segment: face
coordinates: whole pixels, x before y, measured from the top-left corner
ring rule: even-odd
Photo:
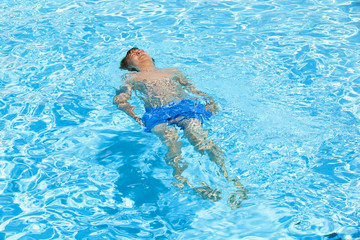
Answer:
[[[152,59],[149,54],[144,51],[145,50],[137,49],[133,49],[128,53],[127,60],[129,64],[130,65],[136,67],[140,66],[138,65],[146,61],[152,61]]]

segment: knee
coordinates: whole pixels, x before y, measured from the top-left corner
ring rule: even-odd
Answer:
[[[179,136],[177,132],[172,132],[172,133],[166,136],[166,138],[167,142],[168,142],[172,145],[177,145],[175,144],[179,142]]]
[[[194,146],[195,150],[201,153],[202,154],[204,154],[204,151],[208,150],[207,149],[206,144],[207,146],[206,141],[206,139],[197,139],[197,141],[192,141],[192,145]]]
[[[207,140],[205,139],[204,141],[200,141],[196,144],[194,144],[195,149],[203,155],[205,151],[211,158],[218,158],[223,155],[223,153],[221,149],[211,140]]]
[[[191,142],[200,143],[206,142],[208,135],[209,131],[201,129],[201,130],[190,128],[186,128],[184,132],[187,137]]]

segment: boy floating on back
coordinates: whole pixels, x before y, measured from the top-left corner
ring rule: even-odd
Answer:
[[[132,71],[125,75],[125,80],[114,98],[114,103],[137,122],[145,127],[145,131],[155,133],[159,138],[167,147],[168,151],[165,157],[166,163],[170,165],[174,168],[174,177],[180,182],[174,183],[181,191],[185,183],[202,197],[209,200],[216,201],[221,199],[221,192],[211,188],[202,182],[202,187],[196,187],[191,184],[188,179],[181,175],[188,165],[182,161],[181,152],[182,143],[179,140],[179,134],[175,126],[180,127],[189,141],[195,148],[201,154],[207,153],[210,159],[218,165],[223,175],[229,182],[233,182],[238,190],[235,192],[241,197],[236,200],[236,194],[231,194],[229,198],[229,202],[233,208],[238,207],[242,199],[247,199],[247,191],[241,183],[236,179],[231,179],[228,175],[225,165],[225,156],[221,149],[211,140],[207,138],[208,130],[202,129],[202,122],[207,119],[213,114],[218,113],[218,107],[210,96],[196,89],[194,85],[184,75],[180,70],[174,68],[158,69],[154,66],[154,61],[149,54],[142,50],[137,48],[132,48],[127,52],[126,56],[121,62],[121,69]],[[140,118],[134,111],[135,107],[129,104],[128,101],[131,97],[132,91],[136,91],[139,98],[143,101],[145,109],[145,114]],[[196,102],[194,95],[204,98],[208,103],[204,105]]]

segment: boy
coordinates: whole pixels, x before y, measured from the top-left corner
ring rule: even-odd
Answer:
[[[241,200],[246,198],[246,191],[242,184],[236,179],[230,179],[225,168],[225,157],[221,149],[211,140],[207,139],[208,131],[203,129],[201,125],[203,121],[218,112],[218,107],[210,96],[196,89],[194,85],[186,78],[180,70],[174,68],[158,69],[154,66],[154,61],[149,54],[142,50],[137,48],[132,48],[127,52],[126,57],[122,59],[120,68],[132,71],[125,75],[125,81],[118,93],[114,98],[114,103],[136,121],[140,124],[145,127],[145,131],[155,133],[163,143],[167,146],[168,150],[165,158],[166,162],[174,168],[174,176],[179,182],[173,184],[181,190],[185,183],[202,197],[214,201],[221,199],[221,192],[213,189],[203,183],[203,187],[193,187],[185,177],[181,176],[182,172],[186,169],[187,165],[181,161],[181,149],[182,145],[179,139],[178,132],[174,125],[179,127],[184,130],[185,135],[198,152],[202,154],[207,153],[210,159],[218,165],[224,177],[229,181],[233,181],[235,185],[238,189],[237,193],[241,196],[239,200],[235,201],[235,194],[230,195],[229,200],[232,206],[237,206]],[[127,102],[131,97],[132,91],[136,91],[139,98],[144,102],[144,106],[146,111],[142,118],[135,114],[134,107]],[[194,94],[206,99],[208,103],[205,105],[195,102]]]

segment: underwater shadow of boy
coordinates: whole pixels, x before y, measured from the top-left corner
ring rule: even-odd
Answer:
[[[212,97],[196,89],[189,79],[179,70],[175,68],[171,68],[159,69],[155,67],[153,58],[145,51],[137,48],[132,48],[127,52],[126,56],[122,59],[120,68],[131,71],[130,73],[125,74],[121,87],[114,98],[114,102],[117,106],[145,128],[145,132],[152,132],[157,135],[162,142],[167,146],[168,151],[165,157],[165,162],[174,168],[174,177],[179,181],[173,184],[181,190],[186,184],[203,198],[208,200],[217,201],[221,199],[221,192],[210,187],[203,183],[201,187],[196,187],[191,184],[188,179],[181,175],[183,171],[187,168],[187,164],[182,162],[181,151],[182,146],[176,126],[180,127],[184,132],[184,134],[197,151],[202,154],[207,153],[211,161],[215,162],[219,167],[222,174],[229,182],[233,182],[237,189],[236,194],[231,194],[228,201],[232,208],[237,208],[240,204],[241,200],[247,199],[247,191],[237,178],[230,178],[225,167],[225,156],[221,149],[211,140],[207,138],[208,131],[202,128],[203,121],[210,118],[212,114],[218,113],[218,108]],[[128,102],[133,91],[135,92],[137,97],[144,103],[145,113],[141,119],[134,111],[135,107]],[[206,105],[196,102],[199,97],[205,99],[207,103]]]

